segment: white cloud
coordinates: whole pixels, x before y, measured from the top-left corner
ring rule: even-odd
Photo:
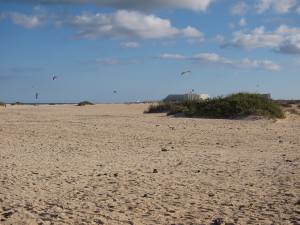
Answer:
[[[190,59],[202,62],[218,64],[225,64],[230,65],[234,63],[230,60],[222,57],[215,53],[202,53],[200,54],[195,55]]]
[[[294,60],[294,61],[296,65],[300,65],[300,58],[299,57]]]
[[[258,13],[262,13],[270,9],[274,10],[276,12],[281,14],[286,13],[288,13],[290,10],[291,9],[296,6],[297,2],[296,0],[259,0],[256,6]]]
[[[195,28],[189,26],[183,29],[179,29],[172,26],[171,22],[167,19],[163,19],[154,15],[148,15],[135,11],[120,10],[114,13],[83,14],[78,16],[71,16],[58,21],[62,25],[68,25],[72,26],[78,30],[77,37],[93,39],[101,37],[121,38],[125,38],[136,39],[134,38],[151,39],[176,38],[180,37],[193,38],[203,38],[202,33]]]
[[[0,0],[0,2],[18,2],[22,3],[45,4],[94,4],[100,6],[108,7],[112,7],[118,9],[126,9],[133,10],[131,9],[142,10],[158,10],[163,8],[172,9],[178,8],[189,9],[196,11],[206,11],[207,9],[214,0]]]
[[[282,25],[272,32],[266,32],[264,26],[256,28],[249,33],[244,33],[240,31],[233,34],[232,40],[224,44],[223,43],[223,47],[232,46],[250,49],[255,48],[269,48],[275,51],[280,53],[291,54],[300,54],[300,28],[291,28],[285,25]]]
[[[244,59],[240,62],[235,65],[238,67],[254,69],[262,69],[274,71],[278,71],[282,68],[279,65],[269,60],[251,60],[247,58],[245,59]]]
[[[21,26],[25,28],[34,28],[41,25],[41,23],[40,18],[36,15],[28,15],[16,12],[9,12],[11,13],[7,13],[6,16],[8,18],[15,24]]]
[[[272,61],[268,60],[251,60],[247,58],[246,58],[242,60],[234,60],[223,57],[215,53],[202,53],[189,57],[184,56],[180,54],[172,54],[166,53],[159,56],[159,58],[163,59],[184,60],[189,60],[200,63],[204,64],[208,64],[224,66],[229,66],[234,68],[243,69],[260,69],[272,71],[278,71],[282,68],[277,64]]]
[[[99,58],[94,61],[97,63],[97,64],[109,66],[120,65],[137,64],[142,62],[142,60],[133,58]]]
[[[123,42],[125,43],[121,43],[120,46],[123,48],[136,48],[140,47],[140,44],[136,42]]]
[[[230,29],[234,29],[235,28],[235,24],[233,23],[229,23],[229,25],[228,25]]]
[[[214,38],[215,41],[222,45],[225,41],[225,37],[222,35],[219,34],[215,36],[217,37]]]
[[[245,14],[246,14],[247,11],[249,7],[245,2],[238,2],[238,3],[234,5],[231,9],[231,11],[230,11],[232,15],[236,15],[241,16]]]
[[[239,25],[242,26],[246,26],[247,24],[247,22],[245,18],[241,18],[239,22]]]
[[[186,59],[186,57],[182,55],[178,54],[174,54],[164,53],[163,55],[162,53],[159,57],[159,58],[164,59],[169,59],[178,60],[182,60]]]

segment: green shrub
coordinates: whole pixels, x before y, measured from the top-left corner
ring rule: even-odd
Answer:
[[[84,101],[80,102],[76,105],[79,106],[91,105],[95,105],[94,104],[88,101]]]
[[[234,94],[225,97],[220,97],[196,103],[192,105],[186,113],[187,116],[194,117],[220,118],[235,118],[244,117],[252,115],[263,116],[271,118],[283,118],[284,114],[282,110],[278,104],[274,102],[270,99],[260,94],[242,93]]]
[[[188,107],[191,103],[192,105],[192,101],[180,102],[166,102],[162,101],[154,104],[151,104],[145,112],[146,113],[166,113],[169,115],[173,115],[177,113],[181,113],[188,109]]]
[[[16,102],[11,104],[12,105],[25,105],[21,102],[17,102],[19,101]]]
[[[160,102],[156,103],[154,103],[150,105],[146,111],[143,113],[165,113],[170,111],[172,106],[171,107],[172,103]]]
[[[196,101],[178,102],[160,102],[154,105],[150,105],[146,113],[160,113],[165,112],[169,115],[180,113],[184,113],[185,116],[192,117],[215,118],[239,118],[246,117],[251,115],[262,116],[270,118],[283,118],[284,114],[279,104],[275,103],[270,99],[264,96],[259,94],[243,93],[238,93],[223,97],[219,97],[211,99],[205,100]]]

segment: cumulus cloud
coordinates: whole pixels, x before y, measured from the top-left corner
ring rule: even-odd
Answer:
[[[223,57],[215,53],[202,53],[189,57],[184,56],[180,54],[174,54],[164,53],[166,54],[162,54],[158,57],[161,59],[178,60],[188,60],[200,63],[207,64],[226,66],[229,66],[234,68],[245,69],[260,69],[272,71],[278,71],[282,68],[277,64],[270,60],[251,60],[247,58],[246,58],[242,60],[234,60]]]
[[[108,7],[112,7],[118,9],[125,9],[148,10],[154,10],[164,8],[176,9],[177,8],[190,9],[196,11],[206,11],[207,9],[214,0],[150,0],[152,1],[146,0],[0,0],[0,2],[18,2],[22,3],[43,4],[92,4],[100,6]]]
[[[5,19],[10,20],[13,24],[24,27],[29,29],[38,27],[42,25],[47,21],[53,19],[54,14],[50,14],[45,10],[41,7],[37,6],[35,6],[32,13],[28,14],[29,13],[24,13],[13,11],[8,11],[0,12],[0,22],[2,20],[1,19]]]
[[[214,40],[221,45],[223,45],[223,44],[225,41],[225,37],[222,35],[219,34],[215,36]]]
[[[142,61],[141,59],[129,58],[99,58],[95,60],[96,63],[102,65],[109,66],[120,65],[137,64],[142,63]]]
[[[271,32],[267,32],[263,26],[256,28],[249,33],[245,33],[240,31],[233,33],[233,37],[232,40],[223,44],[223,47],[232,46],[244,48],[248,49],[257,48],[269,48],[276,52],[288,54],[300,54],[300,28],[291,28],[285,25],[281,25],[275,30]]]
[[[2,16],[3,18],[7,18],[11,20],[14,24],[21,26],[25,28],[33,28],[37,27],[41,25],[41,19],[36,15],[29,15],[16,12],[11,12],[7,13],[3,13]]]
[[[140,44],[136,42],[123,42],[125,43],[121,43],[120,46],[123,48],[136,48],[140,47]]]
[[[232,15],[236,15],[241,16],[245,14],[246,14],[247,11],[249,7],[245,2],[238,2],[238,3],[234,5],[231,9],[231,11],[230,11]]]
[[[126,38],[135,39],[133,38],[150,39],[175,38],[181,37],[190,38],[202,38],[203,34],[195,28],[189,26],[183,29],[180,29],[172,26],[171,22],[167,19],[163,19],[154,15],[147,15],[141,12],[133,11],[119,10],[118,12],[112,13],[83,14],[78,16],[72,16],[58,20],[58,23],[62,25],[68,25],[73,27],[78,30],[77,37],[84,38],[93,39],[101,37],[122,38]]]
[[[245,18],[241,18],[239,22],[239,25],[242,26],[246,26],[247,24],[247,22]]]
[[[256,3],[256,8],[258,13],[262,13],[270,9],[274,10],[276,12],[282,14],[284,13],[288,13],[290,10],[291,9],[297,5],[297,0],[259,0],[257,4]]]
[[[180,60],[188,59],[184,56],[179,54],[175,54],[165,53],[163,55],[162,53],[159,57],[159,58],[164,59]]]

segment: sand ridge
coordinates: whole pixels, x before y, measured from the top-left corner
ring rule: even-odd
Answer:
[[[36,106],[9,106],[0,110],[0,224],[117,224],[161,224],[166,225],[177,224],[217,224],[219,217],[226,224],[299,224],[300,216],[300,117],[292,114],[286,119],[275,122],[271,120],[224,120],[177,118],[168,117],[163,114],[143,114],[147,104],[109,104],[81,107],[72,105]]]

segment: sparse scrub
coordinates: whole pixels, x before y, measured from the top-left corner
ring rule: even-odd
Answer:
[[[13,105],[25,105],[21,102],[17,101],[17,102],[10,104]]]
[[[178,113],[182,113],[188,117],[216,118],[241,118],[246,117],[251,115],[268,117],[269,118],[283,118],[284,114],[279,104],[276,103],[260,94],[242,93],[234,94],[225,97],[221,97],[205,100],[197,101],[169,103],[165,102],[160,102],[159,104],[150,106],[147,112],[150,113],[161,112],[165,112],[169,115]]]
[[[171,103],[159,102],[157,103],[152,103],[145,112],[146,113],[166,113],[170,111],[172,106],[172,104]]]
[[[83,101],[81,102],[80,102],[76,105],[78,106],[82,106],[91,105],[95,105],[91,102],[87,101]]]
[[[251,115],[262,116],[272,118],[283,118],[284,114],[279,105],[275,103],[271,100],[259,94],[243,93],[239,93],[237,94],[233,94],[226,97],[221,97],[212,99],[205,101],[200,102],[193,105],[186,114],[187,116],[194,117],[220,118],[233,118],[246,117]]]
[[[296,110],[298,109],[292,108],[288,109],[285,111],[288,112],[292,114],[299,115],[300,115],[300,112],[298,111]]]
[[[177,113],[181,113],[188,109],[188,105],[192,104],[190,103],[192,102],[166,102],[162,101],[154,104],[151,104],[147,110],[146,109],[145,113],[166,113],[169,115],[173,115]]]

